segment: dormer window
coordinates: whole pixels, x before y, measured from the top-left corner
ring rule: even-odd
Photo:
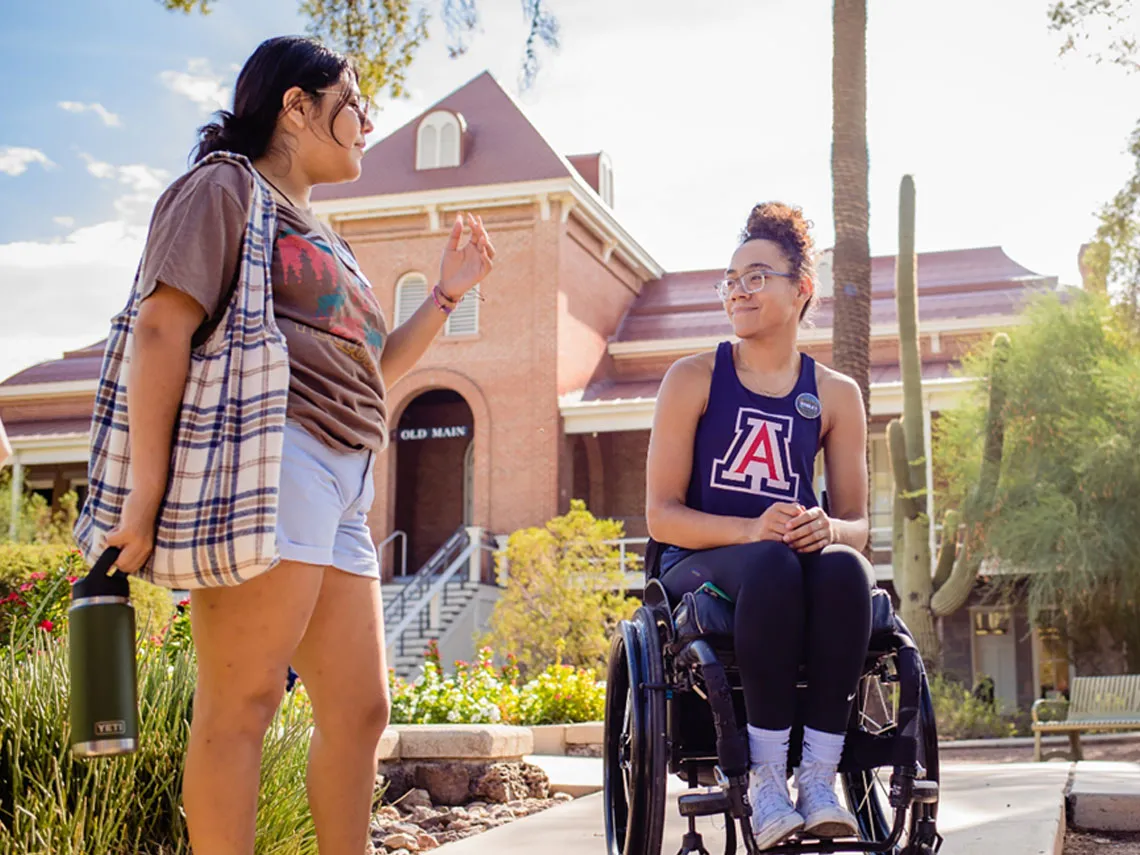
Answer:
[[[599,174],[598,178],[599,182],[599,195],[606,205],[613,208],[613,177],[612,168],[608,157],[604,153],[599,156]]]
[[[460,165],[462,157],[462,146],[465,127],[465,121],[461,115],[445,110],[438,110],[429,114],[422,119],[417,131],[416,170],[422,170],[455,167]]]

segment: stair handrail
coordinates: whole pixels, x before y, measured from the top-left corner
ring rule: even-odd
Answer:
[[[468,563],[474,551],[481,548],[481,544],[469,542],[462,552],[451,563],[425,593],[414,602],[409,610],[390,632],[386,631],[386,647],[390,650],[398,646],[398,653],[403,653],[402,637],[422,613],[430,605],[431,601],[460,571],[468,568]]]
[[[400,557],[400,568],[402,572],[392,575],[405,575],[407,567],[407,532],[397,529],[390,534],[376,545],[376,551],[382,563],[383,559],[383,548],[398,538],[401,538]]]
[[[385,605],[384,612],[385,622],[389,624],[402,619],[406,613],[410,603],[414,602],[422,596],[422,592],[429,586],[432,578],[440,572],[441,568],[446,567],[452,553],[470,539],[466,527],[460,527],[436,551],[390,603]]]

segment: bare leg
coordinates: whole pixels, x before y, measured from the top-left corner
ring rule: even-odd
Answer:
[[[263,737],[282,697],[288,664],[304,633],[318,599],[324,567],[293,562],[286,562],[238,587],[193,590],[191,610],[192,627],[199,668],[189,745],[186,759],[183,797],[194,855],[252,855],[254,847]]]
[[[317,605],[292,663],[312,701],[315,722],[307,780],[309,797],[321,855],[358,855],[366,851],[372,800],[375,783],[379,739],[388,722],[389,702],[379,581],[354,575],[329,567],[326,572]]]

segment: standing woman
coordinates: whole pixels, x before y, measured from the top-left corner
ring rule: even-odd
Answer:
[[[770,202],[754,207],[725,275],[715,286],[739,342],[722,342],[715,351],[680,359],[667,373],[658,396],[647,465],[647,520],[651,537],[667,546],[661,559],[662,583],[677,599],[709,581],[735,600],[734,644],[745,700],[751,761],[749,795],[757,844],[766,849],[802,829],[819,838],[855,835],[854,817],[837,802],[835,784],[849,713],[869,641],[873,571],[859,552],[868,538],[866,425],[861,395],[854,382],[797,350],[797,332],[814,299],[812,240],[800,209]],[[808,686],[802,712],[805,727],[802,764],[796,769],[797,801],[793,807],[787,787],[786,768],[800,664],[806,665]],[[813,488],[815,458],[824,449],[830,514],[820,506]]]
[[[412,318],[389,334],[380,306],[347,244],[313,215],[309,196],[314,185],[358,179],[367,133],[374,129],[349,60],[308,38],[281,37],[261,43],[237,77],[233,111],[201,129],[194,167],[163,194],[154,212],[135,294],[142,301],[134,325],[128,386],[131,487],[117,524],[104,542],[121,550],[117,565],[123,572],[146,570],[171,469],[172,442],[192,355],[226,311],[248,246],[247,221],[257,187],[271,191],[278,224],[270,266],[274,316],[287,344],[289,377],[276,523],[276,560],[239,574],[239,584],[193,589],[191,617],[199,668],[183,793],[191,845],[196,855],[251,855],[254,847],[262,739],[282,697],[288,665],[296,667],[312,699],[314,720],[307,786],[321,855],[359,855],[366,849],[379,739],[388,721],[389,705],[377,554],[365,520],[373,498],[373,462],[388,444],[387,389],[417,363],[462,296],[490,272],[495,251],[480,219],[467,215],[471,238],[460,248],[464,223],[457,217],[442,256],[438,285]],[[253,387],[260,377],[240,378]]]

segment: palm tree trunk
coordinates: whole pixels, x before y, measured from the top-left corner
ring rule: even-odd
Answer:
[[[833,263],[834,287],[833,366],[856,381],[862,391],[866,410],[869,416],[870,263],[869,240],[868,159],[866,129],[866,0],[835,0],[833,10],[833,122],[832,167],[835,246]]]
[[[866,417],[870,419],[870,339],[871,271],[869,245],[868,159],[866,125],[866,0],[833,0],[833,112],[832,171],[835,240],[833,262],[834,306],[832,367],[854,379],[862,393]],[[870,557],[871,547],[869,537],[863,553]],[[870,444],[868,440],[867,455],[870,472]]]

